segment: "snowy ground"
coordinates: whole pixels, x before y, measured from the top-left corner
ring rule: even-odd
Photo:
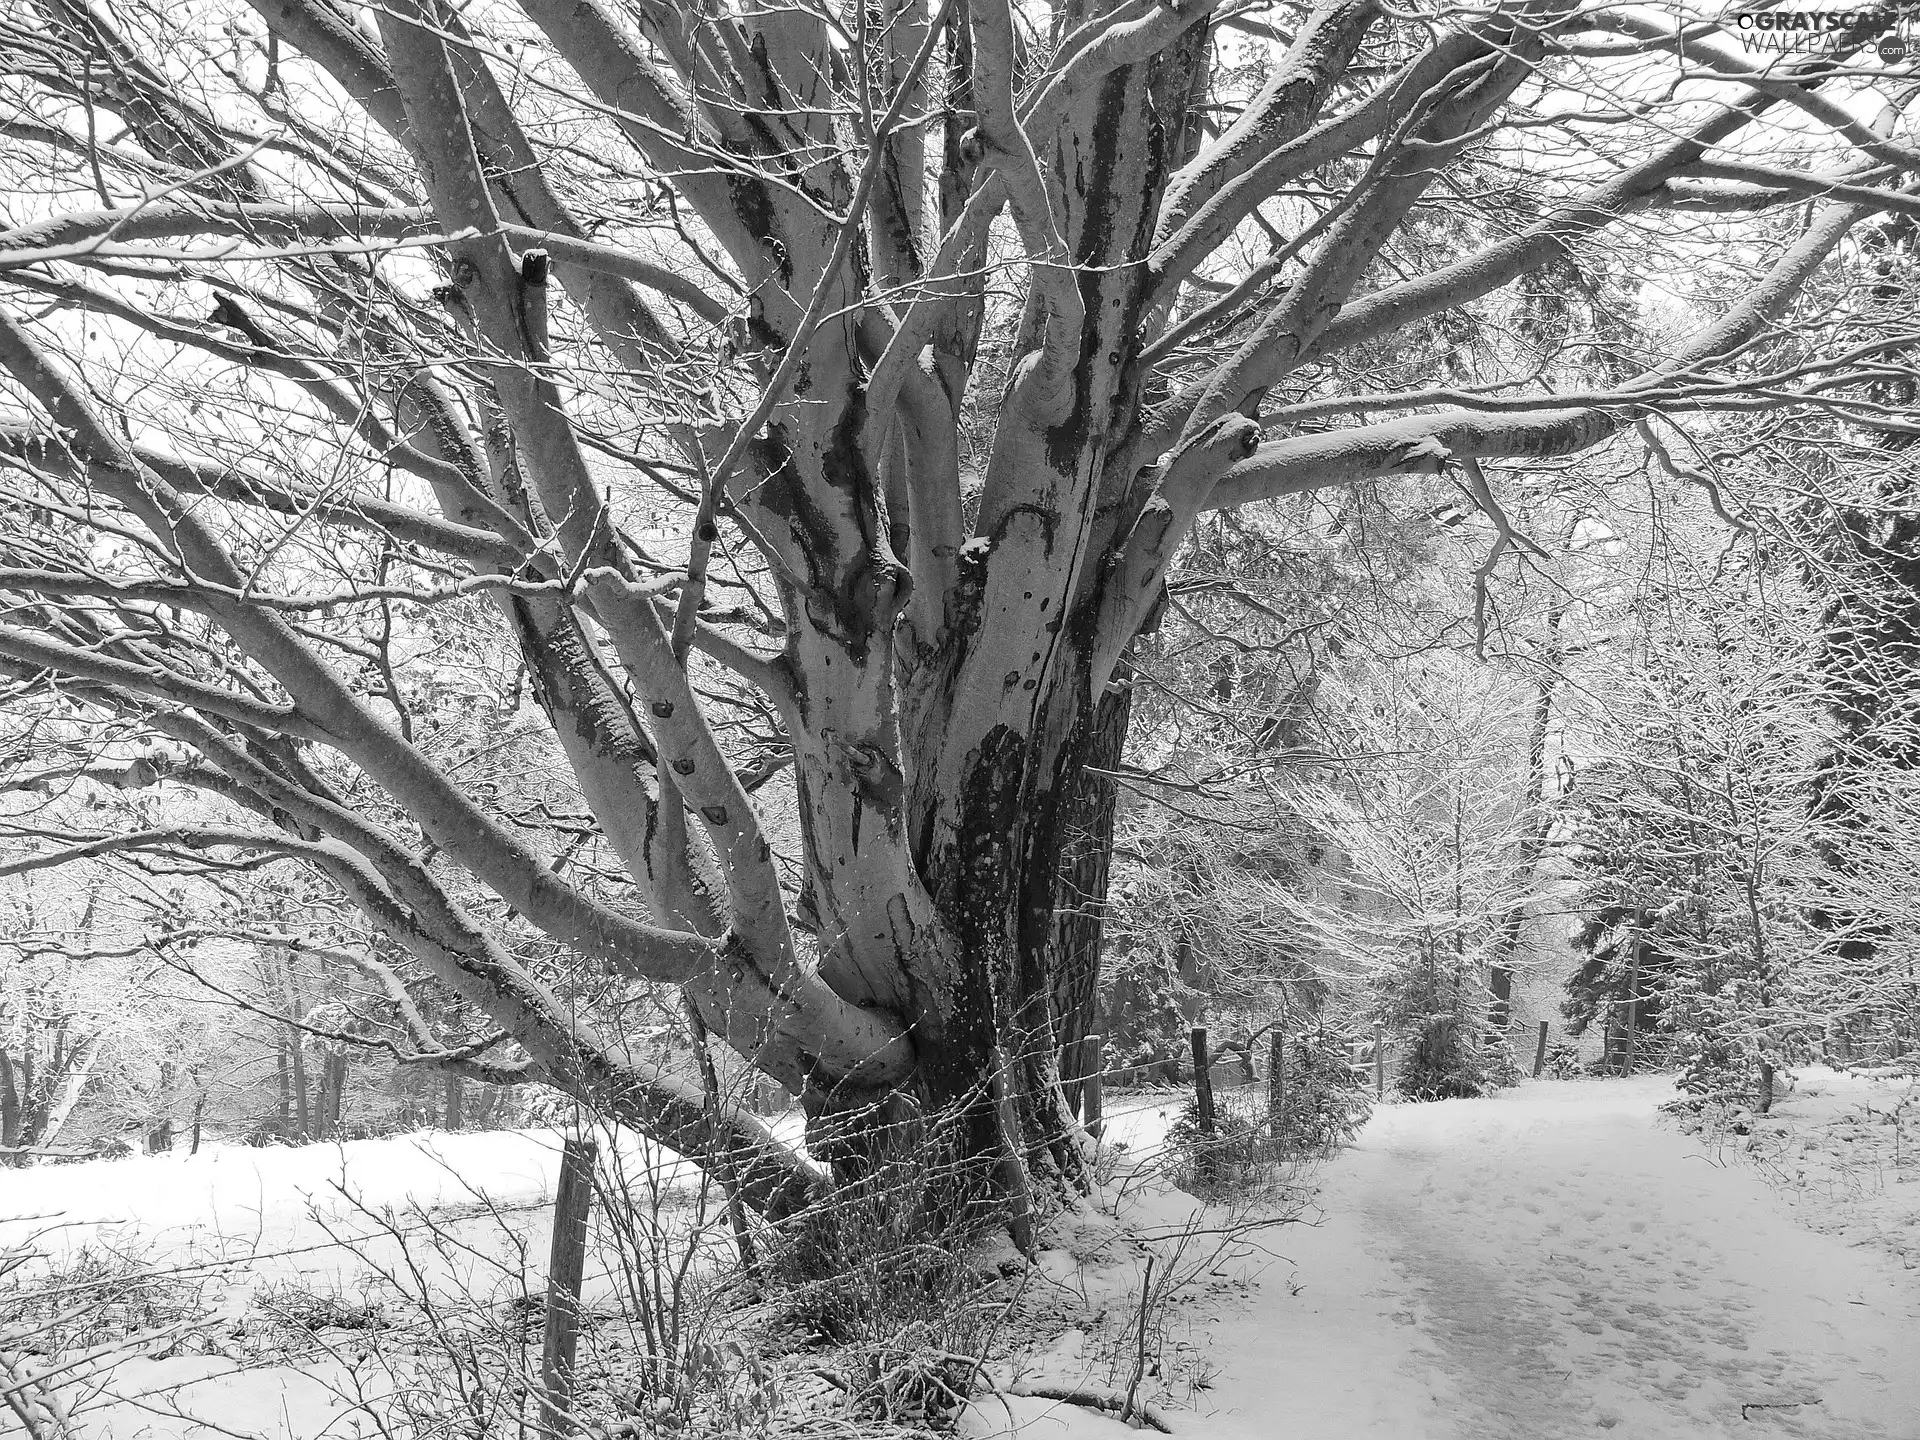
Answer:
[[[1805,1225],[1855,1244],[1885,1250],[1909,1271],[1920,1271],[1920,1143],[1920,1083],[1812,1067],[1800,1073],[1767,1117],[1752,1121],[1748,1133],[1708,1128],[1700,1136],[1716,1156],[1758,1168]]]
[[[71,1375],[64,1391],[86,1440],[198,1440],[219,1434],[297,1440],[324,1435],[346,1440],[366,1432],[357,1402],[394,1384],[390,1365],[367,1365],[353,1317],[371,1305],[404,1322],[416,1302],[430,1300],[452,1313],[479,1303],[498,1308],[541,1288],[561,1145],[554,1131],[441,1133],[293,1148],[209,1147],[197,1155],[171,1154],[0,1172],[0,1251],[24,1247],[39,1257],[8,1279],[31,1292],[70,1290],[91,1306],[129,1310],[129,1329],[166,1331],[183,1316],[183,1336],[162,1335],[149,1354]],[[684,1234],[690,1217],[691,1167],[628,1143],[612,1161],[642,1208],[657,1202],[665,1224]],[[610,1292],[612,1277],[590,1265],[585,1294],[590,1305]],[[296,1357],[284,1357],[288,1328],[319,1330]]]
[[[1912,1094],[1911,1082],[1876,1083],[1811,1071],[1779,1106],[1780,1117],[1715,1149],[1681,1132],[1655,1108],[1674,1094],[1668,1079],[1534,1083],[1490,1100],[1387,1106],[1321,1176],[1322,1224],[1283,1229],[1271,1242],[1283,1254],[1253,1286],[1225,1290],[1189,1318],[1188,1350],[1210,1361],[1211,1379],[1172,1417],[1177,1433],[1229,1440],[1382,1436],[1411,1440],[1550,1440],[1601,1433],[1627,1440],[1706,1440],[1767,1435],[1920,1440],[1920,1273],[1906,1267],[1920,1222],[1920,1175],[1907,1133],[1900,1165],[1886,1124],[1864,1149],[1847,1146],[1863,1105],[1883,1114]],[[981,1404],[969,1422],[973,1435],[1007,1434],[1013,1419],[1023,1440],[1119,1434],[1113,1422],[1052,1402],[1014,1398]],[[1080,1358],[1100,1347],[1069,1339],[1051,1360],[1055,1382],[1108,1380]],[[1783,1190],[1750,1160],[1791,1153],[1802,1183]]]
[[[1553,1440],[1596,1433],[1646,1440],[1771,1436],[1920,1440],[1920,1096],[1912,1083],[1814,1071],[1747,1133],[1686,1134],[1656,1107],[1674,1093],[1666,1079],[1534,1083],[1491,1100],[1388,1106],[1320,1173],[1310,1220],[1228,1241],[1210,1232],[1223,1218],[1120,1172],[1108,1189],[1131,1233],[1094,1214],[1068,1225],[1031,1287],[1070,1300],[1077,1327],[997,1375],[1003,1387],[1127,1386],[1147,1233],[1164,1277],[1170,1264],[1187,1284],[1150,1306],[1152,1363],[1140,1387],[1182,1435],[1230,1440]],[[353,1298],[373,1272],[420,1260],[456,1288],[537,1286],[558,1143],[538,1132],[395,1140],[1,1172],[0,1242],[37,1232],[56,1264],[105,1245],[182,1274],[196,1303],[219,1320],[201,1347],[120,1366],[113,1387],[146,1397],[137,1405],[95,1402],[77,1432],[88,1440],[246,1435],[285,1440],[352,1435],[353,1335],[338,1334],[340,1354],[267,1365],[226,1354],[226,1336],[261,1324],[261,1297],[281,1288]],[[966,1431],[1034,1440],[1120,1435],[1114,1420],[1052,1400],[1011,1395],[976,1405]],[[1112,1128],[1129,1164],[1155,1152],[1182,1096],[1116,1095]]]

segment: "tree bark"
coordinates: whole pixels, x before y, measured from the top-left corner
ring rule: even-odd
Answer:
[[[278,1101],[277,1112],[279,1136],[284,1139],[293,1134],[294,1119],[289,1058],[290,1036],[277,1026],[273,1037]]]
[[[311,1098],[301,1031],[291,1031],[284,1036],[285,1052],[289,1068],[298,1138],[304,1141],[322,1138],[317,1129],[313,1103]],[[303,1020],[305,1011],[301,989],[291,956],[283,953],[279,957],[279,976],[289,1017],[297,1024]]]
[[[325,1138],[337,1138],[341,1132],[343,1114],[344,1092],[348,1070],[348,1056],[343,1052],[329,1052],[326,1057],[322,1081],[323,1124],[326,1132]]]
[[[48,1145],[54,1144],[91,1083],[102,1049],[100,1039],[88,1037],[77,1042],[64,1058],[55,1090],[49,1097],[49,1109],[43,1123],[38,1126],[38,1143]]]
[[[0,1049],[0,1145],[11,1152],[21,1144],[21,1100],[15,1076],[15,1066],[11,1056]]]
[[[1273,1138],[1277,1141],[1284,1139],[1286,1128],[1285,1033],[1282,1027],[1276,1024],[1271,1034],[1269,1046],[1269,1099],[1270,1127]]]
[[[1564,650],[1560,629],[1566,606],[1558,604],[1548,612],[1545,650],[1529,719],[1523,793],[1526,809],[1517,846],[1515,877],[1525,891],[1532,889],[1548,834],[1546,787],[1546,744]],[[1504,1035],[1511,1022],[1513,961],[1522,940],[1527,913],[1524,894],[1500,917],[1493,945],[1489,974],[1489,1028],[1497,1035]]]
[[[1062,1085],[1068,1107],[1084,1120],[1088,1119],[1082,1091],[1100,1063],[1097,1037],[1099,985],[1118,789],[1112,775],[1122,758],[1131,712],[1132,685],[1117,678],[1083,721],[1089,732],[1078,763],[1062,779],[1062,833],[1054,926],[1048,949],[1053,975],[1053,998]]]
[[[1625,1028],[1623,1048],[1623,1073],[1629,1075],[1635,1073],[1637,1033],[1639,1026],[1639,1000],[1645,940],[1646,912],[1642,906],[1635,912],[1635,928],[1631,954],[1625,1016]]]

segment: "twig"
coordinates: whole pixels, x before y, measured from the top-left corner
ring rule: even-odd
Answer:
[[[1131,1395],[1123,1398],[1116,1392],[1098,1387],[1082,1385],[1056,1385],[1044,1383],[1022,1383],[1011,1388],[1007,1393],[1015,1396],[1051,1400],[1091,1408],[1105,1413],[1118,1411],[1122,1420],[1126,1419],[1129,1411],[1145,1425],[1163,1434],[1175,1434],[1172,1423],[1161,1413],[1144,1404],[1134,1409]]]
[[[1136,1361],[1120,1415],[1123,1424],[1135,1413],[1137,1391],[1144,1377],[1146,1361],[1146,1339],[1151,1296],[1151,1286],[1155,1256],[1148,1255],[1144,1269],[1137,1332]]]

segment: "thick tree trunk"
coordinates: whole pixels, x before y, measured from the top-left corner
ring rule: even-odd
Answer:
[[[1072,1113],[1084,1117],[1082,1086],[1100,1062],[1096,1038],[1100,972],[1118,791],[1112,775],[1123,755],[1131,711],[1131,686],[1117,683],[1106,690],[1083,723],[1089,730],[1078,768],[1063,778],[1062,827],[1065,837],[1060,852],[1053,931],[1048,944],[1053,972],[1053,999],[1063,1093]]]
[[[960,820],[951,861],[936,859],[935,874],[954,878],[937,892],[941,911],[959,937],[969,997],[977,997],[956,1038],[967,1037],[948,1063],[958,1065],[947,1083],[981,1073],[968,1050],[1004,1055],[1005,1103],[997,1108],[998,1141],[1018,1157],[1025,1175],[1056,1190],[1080,1183],[1083,1159],[1063,1086],[1063,1052],[1081,1068],[1097,996],[1099,919],[1096,911],[1063,928],[1061,914],[1081,907],[1090,893],[1104,894],[1111,835],[1111,788],[1085,772],[1090,759],[1109,769],[1124,742],[1127,707],[1121,699],[1097,711],[1070,682],[1036,710],[1036,728],[1024,741],[999,735],[977,750],[961,788]]]
[[[1104,893],[1112,807],[1110,786],[1085,784],[1088,758],[1108,769],[1124,740],[1127,706],[1118,696],[1089,724],[1091,707],[1059,697],[1038,707],[1037,732],[1025,738],[997,728],[969,753],[958,785],[959,799],[932,828],[939,837],[921,868],[934,879],[934,900],[949,949],[944,955],[945,983],[929,992],[915,1040],[917,1088],[826,1128],[814,1149],[854,1175],[907,1147],[927,1154],[944,1173],[937,1188],[955,1197],[987,1196],[1015,1217],[1081,1182],[1083,1163],[1079,1133],[1061,1088],[1061,1020],[1071,1033],[1075,1062],[1085,1067],[1097,983],[1099,912],[1081,902]],[[842,907],[840,880],[820,866],[819,891],[829,914]],[[1075,923],[1061,925],[1062,912],[1078,912]]]

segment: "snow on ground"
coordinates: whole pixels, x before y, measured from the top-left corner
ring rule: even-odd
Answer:
[[[278,1317],[324,1317],[334,1296],[348,1315],[355,1306],[392,1305],[396,1297],[431,1296],[442,1305],[505,1304],[542,1287],[562,1138],[549,1129],[516,1132],[438,1133],[296,1147],[209,1146],[192,1156],[179,1153],[0,1171],[0,1249],[27,1248],[45,1258],[11,1277],[25,1286],[71,1286],[78,1267],[103,1263],[200,1322],[184,1350],[161,1346],[161,1357],[122,1360],[78,1407],[84,1440],[191,1440],[231,1433],[280,1440],[361,1433],[344,1415],[368,1389],[390,1384],[390,1376],[320,1354],[278,1364],[260,1345]],[[611,1159],[642,1205],[657,1198],[673,1226],[686,1227],[694,1172],[677,1158],[628,1140]],[[610,1295],[613,1277],[589,1268],[587,1304]],[[352,1333],[335,1333],[329,1342],[344,1355],[355,1349]],[[94,1284],[77,1293],[94,1298],[132,1290]]]
[[[1719,1156],[1754,1166],[1768,1179],[1803,1224],[1856,1245],[1872,1245],[1893,1254],[1906,1270],[1920,1271],[1920,1143],[1920,1080],[1808,1067],[1798,1073],[1767,1116],[1749,1120],[1750,1133],[1708,1132],[1701,1139]]]
[[[1775,1435],[1821,1440],[1920,1440],[1920,1180],[1914,1084],[1809,1070],[1750,1134],[1688,1135],[1656,1108],[1674,1093],[1667,1078],[1534,1083],[1491,1099],[1382,1107],[1355,1144],[1310,1178],[1320,1193],[1298,1223],[1233,1239],[1209,1233],[1224,1217],[1147,1182],[1129,1167],[1156,1154],[1185,1097],[1141,1092],[1115,1096],[1108,1137],[1121,1165],[1107,1189],[1121,1222],[1092,1211],[1067,1221],[1032,1284],[1078,1301],[1081,1324],[997,1376],[1006,1389],[1070,1385],[1126,1389],[1146,1248],[1189,1283],[1150,1306],[1152,1363],[1140,1388],[1181,1434],[1231,1440],[1556,1440],[1599,1433],[1628,1440],[1694,1440]],[[433,1251],[486,1269],[526,1262],[537,1290],[559,1145],[552,1132],[410,1138],[0,1171],[0,1242],[38,1232],[57,1262],[106,1243],[140,1255],[150,1268],[206,1265],[208,1307],[236,1323],[275,1284],[352,1293],[408,1243],[385,1230],[389,1212],[406,1234],[436,1227],[455,1241]],[[116,1390],[146,1393],[145,1407],[96,1405],[80,1427],[85,1440],[252,1435],[278,1440],[350,1435],[351,1356],[258,1367],[213,1352],[127,1362],[114,1375]],[[1083,1407],[1012,1393],[977,1404],[964,1423],[969,1436],[1067,1440],[1119,1435],[1115,1422]]]
[[[1228,1439],[1395,1437],[1405,1440],[1550,1440],[1598,1434],[1634,1440],[1705,1440],[1762,1435],[1920,1440],[1920,1275],[1890,1259],[1886,1236],[1910,1253],[1920,1169],[1888,1167],[1878,1177],[1875,1204],[1846,1211],[1809,1180],[1798,1194],[1776,1190],[1758,1167],[1702,1146],[1656,1110],[1675,1093],[1665,1076],[1627,1080],[1538,1082],[1487,1100],[1386,1106],[1320,1176],[1322,1223],[1289,1227],[1270,1237],[1277,1259],[1253,1286],[1213,1277],[1220,1292],[1188,1317],[1187,1353],[1204,1357],[1211,1372],[1172,1416],[1177,1433]],[[1793,1151],[1809,1175],[1843,1138],[1843,1117],[1863,1102],[1882,1112],[1910,1092],[1822,1073],[1804,1077],[1770,1128],[1792,1134],[1816,1099],[1828,1102],[1817,1149]],[[1009,1397],[975,1406],[968,1433],[1050,1440],[1118,1434],[1114,1422],[1053,1401]],[[1048,1359],[1045,1377],[1059,1384],[1112,1384],[1111,1346],[1070,1336]],[[1124,1283],[1114,1285],[1119,1325],[1128,1322]],[[1836,1235],[1808,1229],[1807,1217],[1837,1226]]]

